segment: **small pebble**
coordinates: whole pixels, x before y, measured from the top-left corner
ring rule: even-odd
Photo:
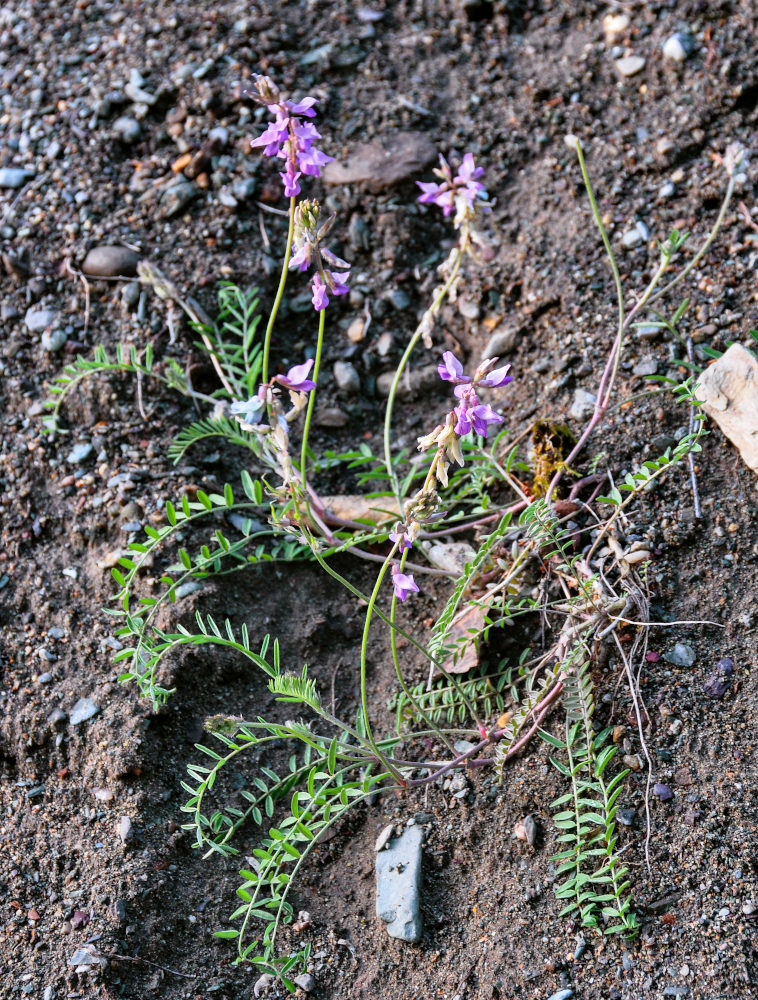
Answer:
[[[37,683],[42,685],[50,683],[52,680],[52,673],[46,672],[39,675],[36,679]]]
[[[632,827],[636,815],[636,810],[632,808],[627,808],[625,809],[619,809],[617,813],[618,822],[625,826]]]
[[[644,69],[646,62],[644,58],[639,56],[631,56],[618,59],[615,62],[616,68],[620,75],[627,78],[638,74]]]
[[[178,586],[175,590],[175,595],[178,600],[202,589],[202,584],[197,581],[190,580]]]
[[[89,459],[94,453],[94,447],[91,442],[80,442],[75,445],[67,456],[67,463],[74,465],[80,465]]]
[[[47,309],[39,309],[29,308],[25,315],[25,324],[28,330],[33,333],[40,333],[52,326],[57,320],[58,315],[55,310]]]
[[[603,29],[605,40],[607,45],[613,45],[622,37],[629,27],[631,22],[629,16],[625,13],[607,13],[603,19]]]
[[[88,252],[82,265],[82,272],[93,277],[103,277],[132,276],[136,274],[139,255],[134,251],[126,247],[115,245],[101,245],[93,248]]]
[[[136,119],[128,116],[122,116],[117,119],[113,125],[114,134],[125,144],[130,145],[138,141],[141,135],[141,125]]]
[[[390,331],[384,331],[379,338],[376,345],[377,352],[380,357],[386,357],[389,353],[392,347],[394,338]]]
[[[340,428],[346,426],[349,421],[349,417],[344,411],[337,407],[329,407],[317,412],[315,422],[318,426],[325,427]]]
[[[200,188],[195,184],[185,179],[181,179],[165,191],[162,200],[162,214],[164,218],[171,218],[181,213],[200,193]]]
[[[359,374],[353,365],[349,362],[337,361],[334,365],[333,370],[336,383],[339,390],[348,394],[354,394],[360,391],[361,384]]]
[[[578,419],[583,419],[591,416],[594,411],[597,397],[592,393],[582,389],[576,389],[573,402],[570,411],[571,417]]]
[[[118,830],[119,839],[125,844],[131,840],[133,835],[133,828],[132,821],[128,816],[124,816],[119,819],[117,831]]]
[[[642,235],[637,227],[633,229],[626,231],[622,237],[622,245],[627,249],[632,249],[640,245],[643,241]]]
[[[508,327],[500,326],[492,334],[483,352],[483,358],[489,359],[509,354],[515,348],[518,338],[519,331],[517,327]]]
[[[254,196],[257,186],[256,181],[252,178],[243,178],[234,182],[231,189],[233,197],[239,201],[246,201],[250,199]]]
[[[574,991],[570,988],[565,988],[567,989],[562,989],[552,994],[547,1000],[570,1000],[574,995]]]
[[[307,973],[295,977],[293,981],[300,989],[307,993],[312,992],[315,988],[316,983],[314,977]]]
[[[396,310],[400,311],[408,308],[410,304],[410,299],[408,295],[403,289],[398,288],[394,288],[387,294],[386,298]]]
[[[690,34],[683,32],[676,32],[667,39],[662,48],[663,53],[666,58],[674,62],[680,63],[685,61],[694,49],[694,40]]]
[[[516,838],[526,842],[530,846],[534,846],[537,836],[537,825],[532,815],[527,815],[516,823],[514,830],[514,834]]]
[[[676,666],[688,667],[694,664],[696,657],[694,650],[689,645],[681,643],[676,643],[673,649],[664,654],[664,659],[670,663]]]
[[[72,709],[70,715],[70,724],[74,726],[93,718],[100,710],[99,706],[91,699],[87,698],[83,698],[78,700]]]
[[[357,343],[363,340],[365,336],[365,321],[363,318],[357,317],[350,324],[347,330],[347,338],[353,343]]]
[[[45,330],[40,339],[40,343],[44,351],[51,354],[57,353],[65,344],[68,338],[64,330],[58,328],[51,330]]]
[[[478,303],[466,297],[461,296],[458,300],[458,310],[461,316],[470,320],[475,320],[479,318],[480,312],[480,308]]]
[[[638,376],[648,376],[656,374],[658,370],[658,360],[651,358],[643,359],[636,364],[633,369],[633,375]]]
[[[661,783],[656,783],[653,787],[654,794],[663,802],[672,800],[674,798],[674,794],[669,786]]]
[[[675,184],[671,181],[667,179],[659,189],[658,194],[659,198],[666,200],[672,197],[675,193],[676,189]]]
[[[394,824],[389,824],[381,831],[376,840],[374,850],[377,852],[382,851],[392,836],[394,831]]]

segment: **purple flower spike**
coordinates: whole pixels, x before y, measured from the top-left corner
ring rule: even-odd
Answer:
[[[287,388],[292,390],[306,393],[316,388],[316,383],[307,378],[314,364],[314,359],[310,359],[302,364],[291,367],[285,375],[276,376],[275,380]]]
[[[443,362],[438,365],[438,372],[442,380],[454,383],[471,383],[471,378],[463,374],[463,366],[454,355],[451,351],[446,351],[443,355]]]
[[[322,137],[312,122],[302,122],[301,117],[312,118],[316,116],[313,107],[317,102],[314,97],[306,97],[301,102],[281,101],[278,89],[268,77],[256,75],[255,90],[248,94],[258,102],[266,105],[270,113],[275,116],[275,121],[269,124],[261,135],[251,140],[251,148],[263,147],[264,155],[286,160],[286,169],[280,173],[287,197],[295,197],[300,194],[299,178],[303,175],[320,176],[320,168],[333,159],[314,147],[313,142]]]
[[[393,565],[392,570],[394,592],[396,597],[403,603],[410,592],[419,592],[419,589],[411,574],[405,574],[401,573],[397,565]]]
[[[437,204],[442,210],[445,217],[449,216],[455,210],[454,224],[457,229],[465,222],[473,220],[478,211],[487,210],[489,206],[481,204],[487,201],[487,194],[483,184],[477,179],[484,174],[483,168],[476,167],[473,154],[465,153],[458,172],[454,177],[449,162],[440,154],[440,166],[434,169],[434,173],[440,178],[442,183],[416,181],[422,193],[417,200],[423,204]]]

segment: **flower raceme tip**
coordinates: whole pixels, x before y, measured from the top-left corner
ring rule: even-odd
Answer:
[[[315,311],[321,311],[329,305],[329,295],[337,296],[345,294],[349,291],[347,283],[350,275],[349,264],[337,256],[326,246],[322,242],[332,227],[334,218],[330,217],[325,222],[320,221],[321,212],[319,202],[307,199],[299,203],[295,210],[293,252],[288,265],[290,269],[298,268],[302,273],[311,267],[315,268],[311,281],[312,301]]]
[[[489,211],[489,206],[485,204],[488,198],[484,185],[478,180],[485,173],[482,167],[476,167],[473,154],[469,152],[464,155],[457,174],[453,176],[452,167],[440,153],[440,166],[433,171],[440,179],[442,183],[417,181],[422,193],[417,200],[423,204],[436,204],[441,208],[445,217],[449,216],[455,209],[454,228],[460,228],[463,223],[471,221],[479,211]]]
[[[306,97],[300,103],[282,99],[277,87],[268,77],[257,75],[255,79],[255,90],[248,93],[259,103],[264,104],[275,118],[257,138],[251,140],[250,145],[254,148],[263,147],[263,154],[285,160],[285,170],[280,173],[287,197],[296,197],[301,191],[299,180],[302,175],[320,177],[321,167],[333,159],[312,144],[322,137],[313,123],[300,119],[316,117],[313,107],[318,101],[312,97]]]

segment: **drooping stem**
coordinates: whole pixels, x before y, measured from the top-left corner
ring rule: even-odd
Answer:
[[[294,234],[294,223],[296,198],[291,196],[289,210],[289,221],[287,241],[279,284],[267,325],[264,338],[261,381],[265,384],[268,380],[268,373],[270,346],[275,321],[282,300],[288,272],[288,268]]]

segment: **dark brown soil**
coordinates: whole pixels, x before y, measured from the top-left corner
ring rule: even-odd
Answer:
[[[281,205],[274,167],[245,146],[257,128],[235,87],[253,72],[269,72],[283,89],[319,96],[324,149],[341,158],[362,142],[401,130],[425,132],[445,153],[475,152],[494,205],[487,227],[497,253],[487,268],[467,264],[466,308],[447,307],[437,340],[442,350],[457,341],[475,361],[498,323],[516,330],[507,405],[514,438],[536,418],[567,420],[576,387],[593,391],[614,333],[614,292],[566,134],[580,135],[628,290],[643,288],[657,260],[653,242],[677,225],[700,243],[715,218],[726,180],[716,158],[732,140],[754,145],[758,88],[755,65],[756,9],[751,0],[612,5],[631,19],[616,52],[603,40],[603,3],[518,0],[373,3],[374,21],[358,3],[90,2],[60,5],[9,0],[0,11],[0,166],[28,166],[36,176],[21,190],[0,189],[3,414],[0,465],[2,727],[0,731],[0,971],[3,997],[250,998],[257,972],[233,965],[233,946],[212,936],[234,907],[238,860],[200,859],[181,832],[182,779],[207,713],[265,714],[273,703],[260,678],[229,656],[194,650],[168,665],[176,693],[159,715],[116,680],[107,556],[124,545],[125,504],[136,502],[147,520],[188,483],[207,488],[238,478],[243,456],[197,449],[178,470],[165,458],[169,441],[195,411],[151,383],[142,389],[149,420],[141,420],[134,384],[120,378],[86,381],[64,411],[71,439],[41,436],[41,403],[69,355],[124,341],[185,361],[197,358],[186,326],[170,345],[165,307],[152,296],[142,317],[122,304],[121,284],[90,283],[88,324],[83,285],[64,267],[98,243],[132,243],[212,313],[218,280],[259,285],[264,305],[273,299],[283,220],[258,210],[255,200]],[[693,667],[652,661],[641,679],[656,779],[674,788],[673,802],[651,802],[650,871],[645,864],[644,772],[628,779],[621,803],[638,817],[620,832],[643,932],[633,944],[586,933],[584,950],[553,896],[555,837],[548,803],[563,791],[545,745],[535,745],[507,771],[503,787],[478,774],[463,801],[434,788],[367,806],[322,845],[297,890],[296,907],[309,910],[315,995],[324,998],[545,998],[566,987],[585,1000],[680,996],[709,1000],[757,996],[758,780],[755,757],[756,479],[716,430],[696,462],[704,516],[697,521],[686,471],[677,468],[636,510],[626,532],[652,544],[655,621],[715,620],[722,627],[674,625],[650,630],[650,648],[664,653],[684,641],[697,652]],[[370,301],[374,317],[367,340],[354,349],[344,331],[362,309],[356,296],[331,308],[323,405],[340,406],[350,419],[345,429],[318,431],[315,448],[378,444],[375,377],[395,365],[432,287],[432,272],[451,236],[441,219],[417,209],[411,180],[375,195],[353,187],[310,189],[337,213],[335,248],[353,262],[353,284]],[[195,609],[249,624],[253,641],[278,635],[287,664],[310,663],[321,690],[342,712],[354,711],[361,607],[309,563],[258,567],[207,586],[179,604],[178,619],[189,622]],[[686,284],[693,301],[684,327],[700,345],[745,340],[756,322],[754,168],[749,162],[718,241]],[[374,915],[374,840],[384,825],[422,812],[432,816],[426,857],[423,940],[417,947],[392,942]],[[585,461],[602,452],[614,474],[659,451],[660,435],[678,436],[685,410],[661,396],[616,410],[590,444]],[[196,150],[219,125],[228,128],[229,142],[186,212],[163,219],[150,192],[184,150]],[[664,374],[682,350],[664,337],[649,343],[632,336],[619,383],[619,399],[646,388],[633,367],[653,357]],[[135,68],[158,99],[145,113],[133,146],[115,137],[114,122],[135,109],[119,96]],[[391,729],[392,667],[380,641],[371,664],[371,711],[377,729]],[[60,354],[48,354],[23,320],[28,308],[56,310],[69,340]],[[297,360],[315,335],[311,312],[288,312],[278,350]],[[402,433],[411,445],[443,398],[431,391],[406,404]],[[363,395],[343,398],[330,378],[332,362],[350,355],[362,374]],[[444,589],[427,583],[404,614],[422,637]],[[735,662],[735,683],[719,701],[707,697],[702,686],[717,661],[728,654]],[[661,44],[682,25],[696,36],[695,52],[681,65],[665,60]],[[109,959],[101,974],[77,975],[68,961],[88,941]],[[257,183],[254,200],[224,208],[218,190],[248,176]],[[79,726],[49,720],[56,708],[68,714],[80,698],[93,698],[100,712]],[[77,440],[95,443],[88,472],[76,472],[65,457]],[[533,849],[513,837],[514,824],[530,812],[541,831]],[[600,704],[605,722],[630,723],[624,693]],[[613,695],[620,665],[612,658],[594,674],[602,693]],[[646,58],[640,75],[620,78],[613,57],[632,53]],[[652,239],[626,251],[620,238],[640,220]],[[340,569],[369,587],[371,565],[344,561]],[[393,287],[405,290],[411,305],[398,310],[382,300]],[[241,859],[254,848],[258,831],[248,827],[238,837]],[[107,481],[130,470],[137,485],[128,495]],[[388,357],[375,351],[384,330],[395,338]],[[131,818],[132,837],[121,844],[120,818]],[[328,491],[352,490],[353,483],[324,480]],[[641,750],[631,724],[629,752]],[[234,781],[250,780],[243,760]]]

